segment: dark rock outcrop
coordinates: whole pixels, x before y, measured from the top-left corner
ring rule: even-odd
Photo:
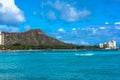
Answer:
[[[4,44],[7,45],[17,44],[26,45],[36,45],[34,46],[45,45],[51,46],[58,45],[71,45],[69,44],[68,44],[61,42],[56,39],[50,37],[46,35],[39,29],[34,29],[36,30],[31,30],[26,32],[20,33],[8,33],[4,32]]]

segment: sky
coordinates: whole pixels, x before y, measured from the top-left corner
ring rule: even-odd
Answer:
[[[64,42],[69,43],[80,45],[97,45],[100,43],[106,42],[111,40],[115,40],[117,41],[117,45],[120,45],[120,0],[0,0],[0,31],[11,32],[24,32],[33,29],[40,29],[47,35],[57,39]]]

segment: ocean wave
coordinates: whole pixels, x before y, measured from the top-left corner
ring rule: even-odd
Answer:
[[[93,53],[81,54],[76,53],[75,55],[78,56],[93,56],[94,54]]]

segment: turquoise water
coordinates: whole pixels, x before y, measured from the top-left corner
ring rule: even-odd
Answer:
[[[120,51],[91,51],[85,50],[87,51],[18,51],[4,52],[0,52],[0,80],[120,80]]]

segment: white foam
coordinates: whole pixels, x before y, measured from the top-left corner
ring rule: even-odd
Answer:
[[[93,56],[94,54],[93,53],[81,54],[76,53],[75,55],[78,56]]]

